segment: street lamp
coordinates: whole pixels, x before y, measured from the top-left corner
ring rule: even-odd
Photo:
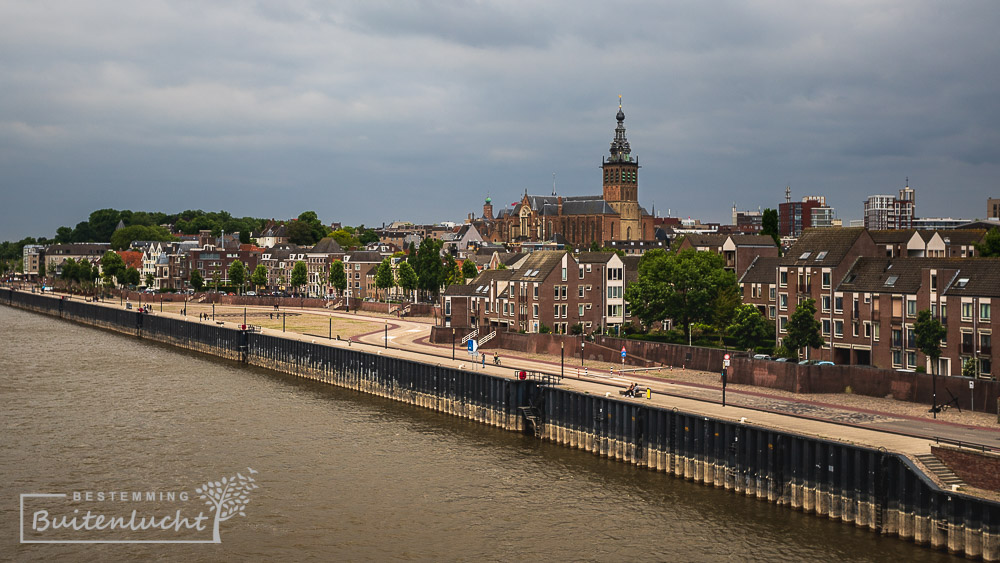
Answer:
[[[564,348],[565,344],[564,342],[561,342],[561,369],[560,378],[564,377],[564,368],[565,352]]]
[[[453,326],[452,335],[452,359],[455,360],[455,353],[456,349],[455,345],[456,331],[456,330]]]

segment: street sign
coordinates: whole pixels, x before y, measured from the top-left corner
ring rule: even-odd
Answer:
[[[624,358],[625,358],[627,354],[626,350],[627,349],[623,346],[621,350],[621,357]]]
[[[468,351],[470,354],[475,353],[478,349],[478,345],[476,340],[472,339],[471,339],[467,341],[467,345]]]
[[[730,354],[726,353],[725,355],[724,353],[724,359],[725,361],[729,361],[730,359]]]
[[[969,383],[969,387],[970,389],[974,389],[975,385],[975,381],[974,380],[970,380]]]
[[[730,360],[728,359],[724,359],[724,363],[723,361],[724,367],[729,367],[730,365]]]

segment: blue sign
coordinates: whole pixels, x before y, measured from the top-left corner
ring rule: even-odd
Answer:
[[[623,347],[621,351],[621,357],[624,358],[626,357],[626,350],[624,346]]]
[[[475,349],[475,341],[471,339],[467,341],[467,348],[469,352],[473,352]]]

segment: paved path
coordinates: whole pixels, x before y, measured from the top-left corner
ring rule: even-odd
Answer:
[[[1000,431],[992,428],[962,425],[944,420],[933,420],[824,403],[801,397],[791,398],[769,394],[765,391],[727,391],[727,406],[721,406],[721,388],[716,386],[668,380],[629,373],[627,379],[653,390],[652,399],[626,399],[667,408],[677,408],[685,412],[733,421],[744,419],[747,423],[801,434],[876,448],[881,447],[911,456],[929,452],[932,436],[1000,447]],[[389,348],[385,348],[384,329],[355,337],[353,341],[329,340],[325,337],[264,329],[264,333],[339,347],[354,347],[370,352],[455,368],[479,371],[512,378],[519,369],[559,374],[560,363],[512,355],[508,350],[503,354],[503,367],[493,366],[489,356],[484,367],[481,361],[473,363],[464,349],[456,349],[453,361],[451,346],[432,345],[426,340],[430,330],[427,322],[335,311],[302,309],[301,313],[359,319],[388,324]],[[590,374],[586,377],[575,378],[575,367],[567,370],[562,386],[582,392],[619,397],[618,390],[627,386],[628,381],[617,376]],[[117,302],[107,302],[105,306],[120,307]],[[165,312],[156,314],[176,317],[180,315]]]

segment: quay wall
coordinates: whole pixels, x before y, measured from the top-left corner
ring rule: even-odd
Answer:
[[[554,382],[513,379],[390,357],[379,353],[238,330],[228,327],[149,315],[77,301],[0,289],[0,303],[258,366],[428,408],[511,431],[532,433],[538,438],[614,460],[748,496],[940,550],[987,561],[1000,561],[1000,503],[939,487],[906,457],[886,451],[811,437],[650,405],[643,400],[596,395],[567,389]]]

